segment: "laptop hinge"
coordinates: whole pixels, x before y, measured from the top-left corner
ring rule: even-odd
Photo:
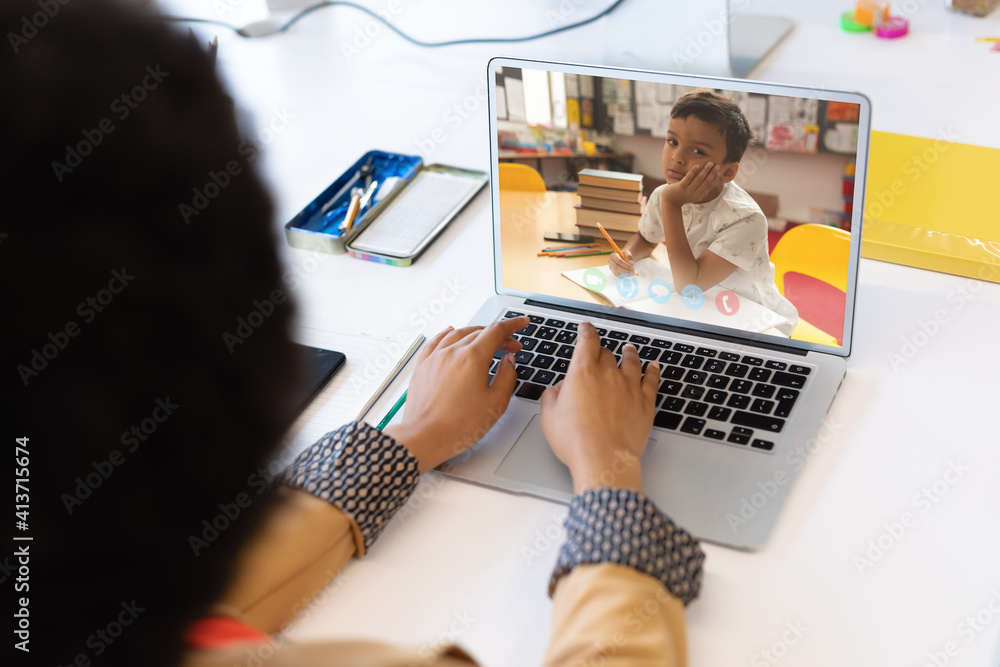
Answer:
[[[749,340],[712,332],[696,331],[666,324],[653,323],[635,318],[617,314],[603,314],[599,315],[601,319],[611,320],[634,325],[654,328],[689,335],[693,335],[743,346],[753,347],[805,357],[809,351],[798,348],[767,342]],[[583,309],[543,302],[531,299],[525,299],[525,305],[538,307],[576,314],[586,317],[593,317],[595,313]]]

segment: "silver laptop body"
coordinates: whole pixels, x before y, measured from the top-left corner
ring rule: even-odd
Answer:
[[[642,462],[644,491],[678,523],[703,540],[746,549],[760,548],[771,532],[794,479],[806,461],[808,448],[819,430],[845,374],[851,344],[860,243],[871,112],[870,101],[862,94],[740,80],[502,58],[489,62],[491,169],[496,294],[481,307],[471,324],[486,325],[513,312],[527,314],[568,326],[586,320],[601,328],[686,350],[701,350],[712,358],[750,360],[749,368],[785,369],[780,377],[785,384],[792,383],[800,394],[785,419],[752,416],[749,407],[739,412],[752,428],[681,413],[681,425],[673,415],[663,414],[672,427],[654,427]],[[748,97],[800,98],[791,108],[830,108],[827,102],[856,105],[857,150],[848,150],[856,166],[854,197],[858,203],[852,214],[842,345],[828,345],[764,333],[758,333],[511,288],[503,270],[498,141],[498,74],[526,69],[543,70],[577,78],[575,90],[580,92],[582,78],[631,80],[633,92],[636,81],[684,87],[717,89],[744,100]],[[510,492],[521,493],[565,503],[573,497],[569,471],[552,453],[540,429],[540,401],[515,395],[503,416],[474,447],[445,463],[439,470],[454,477]],[[818,130],[843,134],[851,129],[820,121]],[[705,422],[698,435],[684,432],[684,426],[697,425]],[[734,442],[737,433],[752,431],[749,442]],[[766,432],[778,420],[783,424],[777,433]],[[792,367],[809,374],[790,377]],[[509,104],[510,94],[500,94],[501,104]],[[560,259],[544,258],[558,269]],[[807,178],[795,188],[810,188]],[[594,257],[596,267],[608,257]]]

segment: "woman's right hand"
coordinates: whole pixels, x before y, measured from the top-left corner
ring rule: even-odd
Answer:
[[[511,336],[531,323],[527,316],[498,320],[487,327],[469,326],[455,330],[450,327],[427,342],[417,357],[417,364],[409,384],[405,411],[401,422],[387,427],[384,432],[394,437],[408,449],[418,461],[421,475],[468,448],[488,431],[506,410],[517,382],[514,354],[522,348],[522,344]],[[491,360],[498,349],[508,352],[502,359],[491,383],[488,374]]]
[[[609,268],[615,276],[625,273],[629,275],[637,275],[633,256],[629,250],[623,250],[628,261],[622,260],[618,253],[614,252],[609,255]]]
[[[565,378],[542,395],[541,426],[554,454],[570,468],[576,494],[593,487],[615,487],[641,491],[640,457],[646,446],[655,416],[655,399],[661,373],[658,363],[650,362],[643,376],[641,361],[634,346],[625,344],[620,367],[613,353],[600,345],[600,339],[592,324],[583,321],[578,328],[578,340]]]

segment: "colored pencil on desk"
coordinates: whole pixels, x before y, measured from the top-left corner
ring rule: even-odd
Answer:
[[[560,252],[555,251],[551,252],[538,253],[538,256],[559,257],[574,256],[584,254],[594,254],[596,253],[609,254],[615,251],[604,251],[597,247],[592,248],[584,248]]]
[[[567,258],[570,257],[584,257],[604,255],[611,255],[614,251],[609,250],[607,251],[602,251],[592,252],[560,254],[554,255],[557,257]]]
[[[976,42],[1000,42],[1000,37],[980,37],[975,39]]]
[[[560,256],[569,255],[589,253],[602,252],[606,252],[611,253],[611,250],[605,251],[599,248],[594,248],[590,249],[585,249],[569,251],[565,252],[553,253]]]
[[[592,243],[588,244],[583,244],[571,246],[548,247],[542,249],[542,252],[556,251],[560,251],[576,249],[584,248],[599,247],[597,243]]]
[[[550,255],[557,252],[565,252],[569,250],[600,250],[601,247],[595,243],[594,244],[575,246],[568,246],[564,248],[542,248],[538,253],[538,257],[545,255]]]

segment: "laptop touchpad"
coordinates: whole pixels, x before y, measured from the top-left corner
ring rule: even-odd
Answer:
[[[535,414],[495,472],[497,475],[541,487],[572,494],[573,486],[569,470],[553,453],[542,431],[540,415]]]
[[[510,450],[495,472],[496,475],[531,485],[562,492],[572,495],[573,488],[571,475],[567,467],[555,456],[546,440],[541,427],[540,415],[535,415]],[[651,437],[643,457],[645,459],[656,439]]]

